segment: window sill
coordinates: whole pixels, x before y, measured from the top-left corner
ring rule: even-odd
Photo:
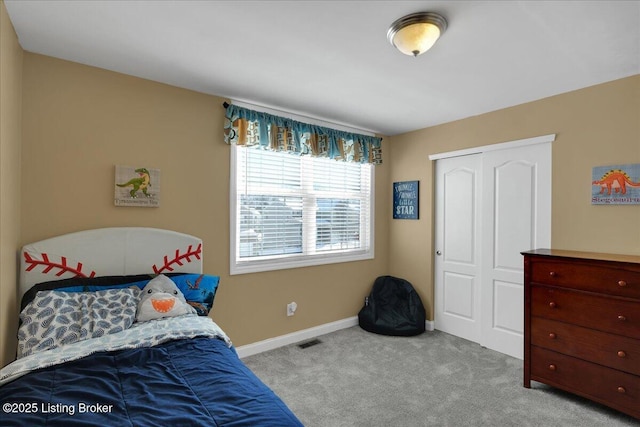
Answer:
[[[321,265],[325,265],[356,261],[369,260],[374,258],[374,250],[367,251],[308,256],[293,257],[273,259],[266,259],[250,261],[244,261],[237,263],[232,262],[230,266],[230,275],[235,275],[287,269]]]

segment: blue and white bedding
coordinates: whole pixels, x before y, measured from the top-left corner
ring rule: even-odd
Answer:
[[[172,317],[154,321],[140,323],[136,323],[130,328],[114,334],[108,334],[100,337],[75,342],[71,345],[66,345],[28,355],[19,359],[0,370],[0,386],[18,377],[34,370],[76,360],[91,354],[103,351],[112,351],[143,347],[151,347],[175,339],[186,339],[198,336],[223,339],[231,348],[231,341],[217,324],[207,317],[185,315],[187,316]]]
[[[117,280],[101,278],[91,279],[79,289],[69,288],[68,281],[46,284],[47,288],[30,294],[23,302],[18,335],[18,360],[0,370],[0,403],[2,407],[1,426],[163,426],[297,426],[302,425],[281,400],[241,362],[225,332],[207,316],[199,316],[193,307],[185,314],[161,311],[161,318],[141,322],[138,315],[141,290],[126,277]],[[170,298],[182,297],[179,287],[172,287],[174,294]],[[198,293],[210,297],[211,290],[204,286]],[[166,303],[165,294],[158,293],[159,303]]]
[[[302,425],[286,405],[247,368],[238,357],[225,333],[208,317],[187,315],[135,324],[123,331],[81,341],[28,355],[0,370],[0,400],[3,426],[163,426],[298,426]]]

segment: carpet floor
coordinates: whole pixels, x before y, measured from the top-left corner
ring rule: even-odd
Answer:
[[[294,344],[244,358],[244,362],[270,387],[277,393],[307,427],[395,426],[399,427],[438,426],[532,426],[585,427],[640,426],[640,421],[609,408],[536,382],[528,389],[523,387],[522,361],[482,347],[475,343],[438,331],[428,332],[415,337],[391,337],[369,333],[356,326],[318,337],[321,343],[304,348]]]

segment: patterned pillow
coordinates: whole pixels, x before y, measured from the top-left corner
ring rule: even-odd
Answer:
[[[22,297],[21,309],[25,308],[39,292],[47,290],[55,290],[69,292],[92,292],[110,289],[121,289],[136,286],[141,289],[157,275],[153,274],[140,274],[138,275],[116,276],[101,276],[88,278],[84,277],[77,277],[53,281],[43,282],[35,285]],[[190,273],[169,273],[165,275],[171,278],[181,291],[190,305],[194,307],[200,316],[207,316],[212,308],[220,280],[220,276]]]
[[[146,283],[154,277],[154,275],[148,274],[140,274],[136,275],[103,276],[89,277],[75,277],[64,279],[60,279],[37,283],[24,294],[21,303],[21,311],[34,299],[38,292],[42,291],[53,290],[68,292],[94,292],[112,289],[128,288],[133,284],[137,282]],[[137,285],[141,289],[144,285]]]
[[[134,323],[140,291],[135,288],[130,289],[113,289],[95,292],[78,292],[44,291],[38,292],[33,300],[22,311],[20,315],[21,325],[18,332],[18,358],[26,356],[33,353],[71,344],[75,342],[122,331],[130,327]]]

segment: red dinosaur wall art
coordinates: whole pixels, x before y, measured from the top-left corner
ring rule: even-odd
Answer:
[[[592,204],[640,204],[640,164],[630,164],[628,165],[602,166],[593,168],[592,177]]]

